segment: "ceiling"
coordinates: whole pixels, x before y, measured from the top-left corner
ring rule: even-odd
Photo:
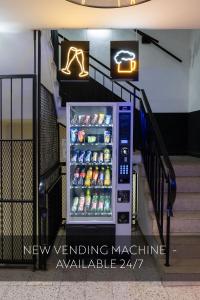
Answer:
[[[19,29],[68,28],[128,28],[165,29],[180,28],[185,29],[200,28],[200,19],[199,15],[200,7],[200,0],[152,0],[149,2],[134,7],[115,9],[100,9],[88,8],[69,3],[64,0],[0,0],[0,31],[14,31]]]

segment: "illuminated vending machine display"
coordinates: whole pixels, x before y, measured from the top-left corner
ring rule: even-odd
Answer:
[[[68,230],[77,228],[79,233],[83,227],[85,232],[91,224],[95,232],[99,230],[110,229],[113,235],[120,234],[130,234],[131,221],[132,167],[132,104],[122,105],[119,103],[77,103],[67,103],[67,152],[66,166],[67,174],[67,226]]]

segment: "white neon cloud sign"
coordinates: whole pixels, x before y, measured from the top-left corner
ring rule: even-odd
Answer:
[[[132,73],[136,68],[136,63],[135,59],[136,57],[135,53],[127,50],[119,50],[114,57],[114,60],[118,67],[118,73]],[[122,65],[123,61],[129,61],[130,63],[129,69],[122,69],[121,63]]]

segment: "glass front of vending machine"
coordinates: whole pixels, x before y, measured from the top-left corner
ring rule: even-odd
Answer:
[[[115,104],[101,103],[97,104],[75,103],[67,103],[67,157],[66,161],[67,177],[67,224],[115,224],[116,175],[117,173],[116,166],[117,146],[116,139],[116,108]]]

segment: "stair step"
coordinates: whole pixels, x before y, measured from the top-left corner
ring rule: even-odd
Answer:
[[[200,193],[177,193],[176,198],[174,205],[174,211],[200,211]]]
[[[200,193],[177,193],[175,202],[173,208],[174,211],[200,211]],[[149,210],[152,211],[153,211],[153,205],[152,200],[149,194],[146,194],[146,197],[148,197],[149,205]],[[166,209],[167,201],[166,196],[165,198],[164,206]]]
[[[165,267],[165,263],[164,259],[162,259],[158,260],[159,269],[161,270],[162,274],[162,280],[170,282],[171,281],[175,283],[182,282],[180,281],[184,282],[184,286],[188,281],[190,286],[192,281],[200,281],[200,259],[196,258],[191,258],[189,257],[187,258],[172,259],[170,262],[170,267]]]
[[[196,193],[200,192],[200,176],[198,177],[178,177],[176,178],[177,188],[177,193],[181,192],[190,193]]]
[[[177,234],[177,235],[181,234],[182,235],[186,234],[195,235],[199,235],[200,233],[200,211],[190,211],[186,212],[178,211],[174,213],[174,217],[171,218],[171,233],[175,235]],[[154,213],[152,213],[153,223],[153,230],[156,235],[158,230],[157,227],[156,219]],[[164,220],[164,230],[166,230],[166,220]]]
[[[200,158],[192,157],[188,156],[184,156],[176,157],[178,156],[176,156],[170,157],[171,160],[177,177],[191,177],[200,176]]]

